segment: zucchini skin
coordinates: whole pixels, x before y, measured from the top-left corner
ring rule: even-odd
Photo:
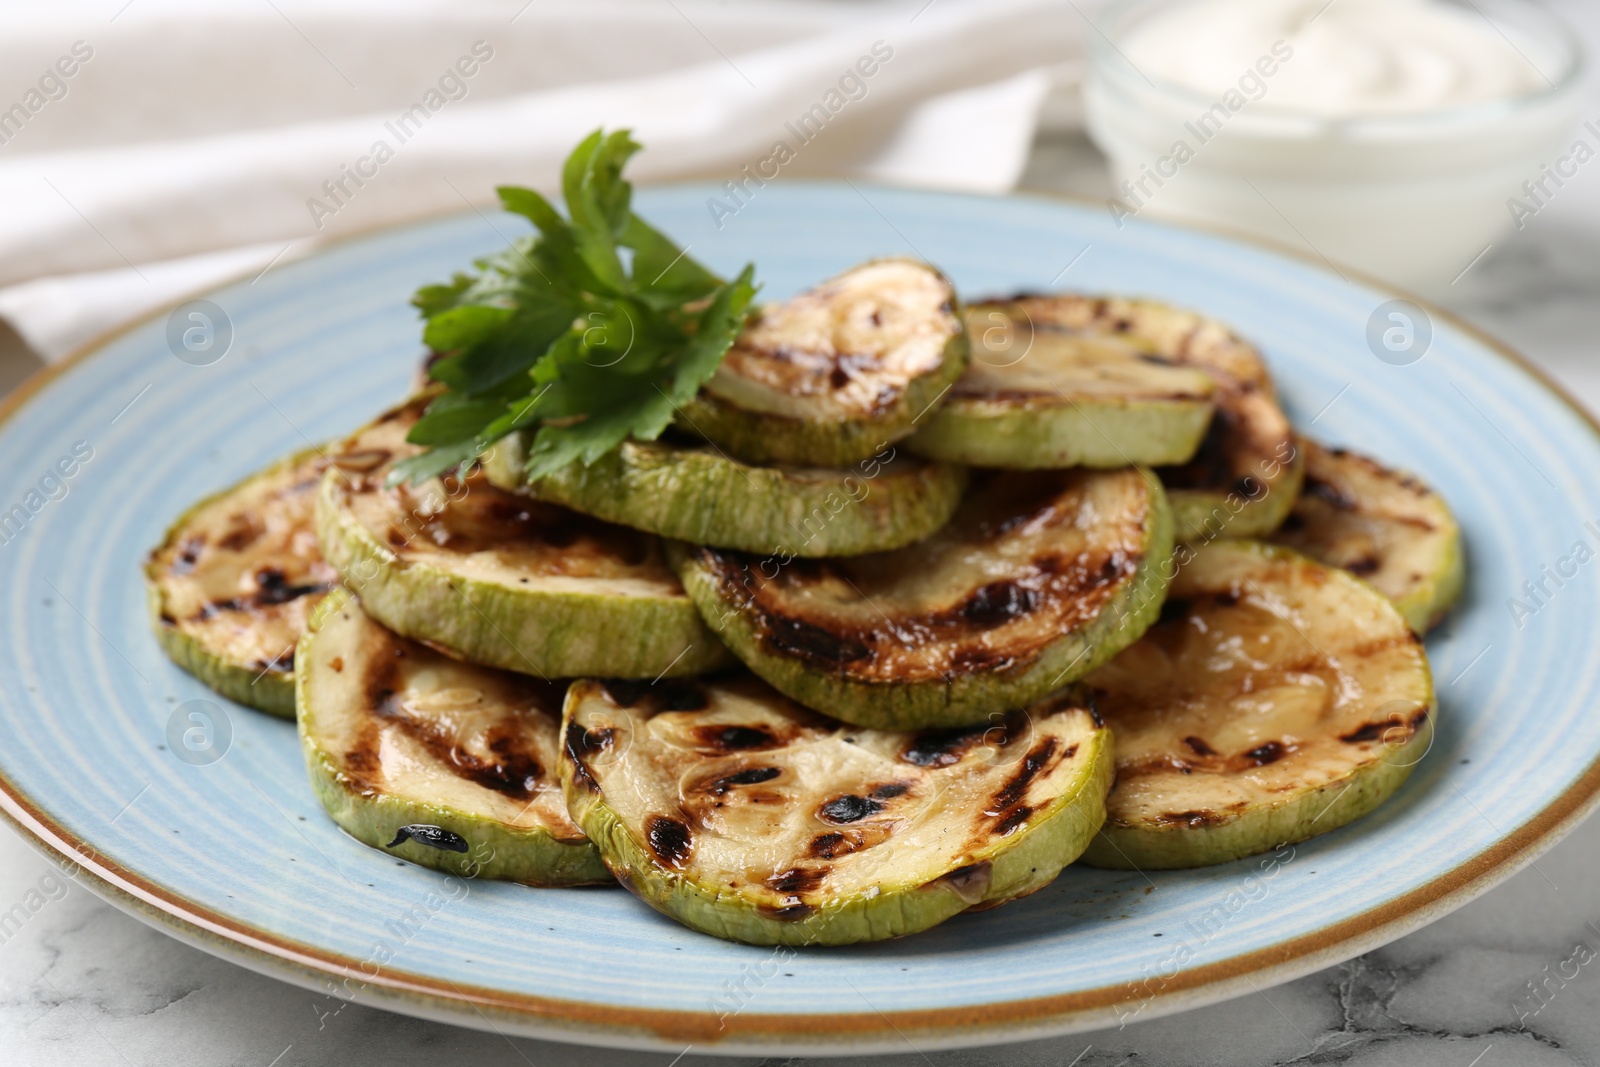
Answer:
[[[908,448],[929,458],[978,466],[1017,469],[1047,469],[1078,466],[1101,469],[1124,467],[1132,463],[1158,465],[1183,463],[1193,456],[1209,425],[1213,410],[1210,404],[1139,400],[1098,400],[1069,405],[1056,404],[1027,407],[957,396],[934,412],[908,443]]]
[[[597,847],[612,875],[642,901],[690,928],[723,939],[755,945],[842,945],[891,939],[926,930],[966,910],[991,908],[1041,889],[1080,853],[1103,823],[1114,774],[1113,738],[1103,726],[1092,734],[1083,767],[1071,788],[1005,849],[993,844],[972,860],[991,865],[988,891],[977,901],[942,876],[921,884],[885,885],[876,896],[859,895],[826,904],[800,917],[776,916],[738,893],[727,893],[658,864],[594,787],[583,782],[570,754],[561,760],[560,776],[573,819]],[[569,690],[562,736],[573,726],[574,692]]]
[[[313,791],[333,821],[360,842],[383,853],[464,878],[502,879],[543,887],[608,884],[613,881],[591,842],[565,842],[541,829],[520,829],[449,807],[384,793],[366,793],[340,770],[333,755],[317,743],[315,736],[319,711],[313,690],[318,676],[313,648],[323,623],[353,601],[352,593],[342,588],[330,594],[318,608],[297,649],[296,695],[298,732]],[[409,840],[389,848],[399,827],[420,824],[436,825],[477,843],[468,853],[456,853]]]
[[[365,612],[392,631],[472,663],[557,679],[587,675],[634,678],[681,677],[730,666],[735,660],[703,623],[688,598],[658,598],[524,588],[460,576],[424,560],[402,559],[339,505],[338,471],[329,471],[319,489],[316,516],[318,538],[324,557],[359,596]]]
[[[741,592],[723,582],[690,545],[668,543],[668,558],[709,625],[748,667],[780,692],[810,708],[852,724],[873,729],[902,730],[975,725],[1009,709],[1026,706],[1086,674],[1138,639],[1158,618],[1172,574],[1173,522],[1165,491],[1153,472],[1140,470],[1150,492],[1151,514],[1138,571],[1084,629],[1064,635],[1032,659],[1011,667],[963,674],[941,681],[909,683],[876,683],[847,678],[843,672],[816,671],[793,657],[767,651],[759,623],[740,607]]]
[[[157,642],[169,659],[217,693],[230,700],[280,718],[293,720],[295,713],[295,684],[293,670],[262,669],[208,651],[198,639],[168,621],[171,617],[166,597],[158,581],[157,555],[168,548],[199,512],[257,480],[300,465],[323,451],[313,446],[282,458],[237,483],[209,495],[190,506],[171,523],[158,546],[150,552],[142,568],[151,623]]]
[[[295,713],[295,682],[293,672],[252,669],[206,650],[196,638],[165,622],[165,598],[153,582],[147,581],[147,596],[154,633],[161,648],[172,661],[211,689],[227,699],[283,719],[293,720]]]
[[[1438,626],[1451,611],[1464,591],[1466,580],[1465,554],[1458,529],[1449,546],[1447,560],[1430,592],[1401,598],[1395,601],[1397,608],[1416,633],[1424,634]]]
[[[590,465],[575,464],[525,487],[535,498],[668,538],[750,552],[805,557],[849,556],[904,547],[940,530],[954,513],[968,482],[965,468],[905,459],[897,470],[893,448],[886,459],[875,456],[848,470],[752,466],[706,450],[628,441]],[[485,459],[485,471],[493,485],[512,490],[523,488],[524,440],[515,435],[502,441]]]
[[[912,434],[965,370],[970,356],[965,331],[948,339],[938,372],[912,380],[888,411],[871,419],[808,420],[747,410],[703,390],[679,411],[674,423],[680,428],[718,444],[734,456],[751,463],[828,467],[844,467],[866,460]]]
[[[1297,793],[1275,805],[1205,827],[1171,826],[1160,829],[1105,825],[1079,860],[1089,867],[1125,870],[1183,869],[1215,865],[1270,851],[1275,847],[1299,843],[1368,815],[1396,792],[1409,777],[1416,762],[1432,747],[1437,707],[1435,703],[1422,727],[1394,752],[1404,754],[1402,762],[1377,761],[1362,768],[1343,780]],[[1335,819],[1319,821],[1336,804]]]

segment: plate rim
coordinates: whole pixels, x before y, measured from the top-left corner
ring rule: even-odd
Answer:
[[[357,1003],[481,1030],[500,1031],[502,1024],[522,1036],[619,1048],[670,1050],[682,1044],[708,1054],[771,1053],[776,1046],[797,1055],[843,1055],[915,1048],[954,1048],[1032,1040],[1128,1021],[1149,1020],[1260,988],[1250,977],[1263,976],[1271,986],[1320,970],[1392,941],[1454,910],[1528,867],[1600,806],[1600,755],[1598,751],[1583,773],[1539,811],[1481,851],[1422,885],[1356,915],[1286,941],[1177,973],[1134,1014],[1117,1011],[1132,999],[1127,985],[945,1008],[827,1014],[735,1012],[722,1017],[708,1012],[617,1006],[468,986],[386,967],[368,977],[357,960],[229,918],[112,862],[57,822],[0,770],[0,816],[23,840],[52,859],[66,859],[96,895],[171,937],[267,976],[312,990],[353,975],[364,975]],[[1141,224],[1200,233],[1295,260],[1322,274],[1407,300],[1480,344],[1524,374],[1571,411],[1600,445],[1600,422],[1565,386],[1509,344],[1424,297],[1302,249],[1227,228],[1163,219]],[[0,402],[0,426],[8,422],[55,380],[127,334],[169,313],[173,305],[218,291],[253,275],[245,271],[207,284],[94,337],[36,371]],[[989,202],[1036,201],[1047,205],[1098,206],[1094,198],[1037,189],[991,194],[918,189],[879,182],[861,182],[878,189]],[[467,214],[451,211],[368,227],[319,242],[296,262],[322,255],[342,245]],[[705,182],[687,181],[641,185],[648,190],[707,187]],[[839,187],[839,179],[794,180],[796,186]]]

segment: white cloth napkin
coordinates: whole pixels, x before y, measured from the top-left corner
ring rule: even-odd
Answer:
[[[1050,0],[922,0],[850,4],[777,0],[728,4],[707,0],[269,0],[236,8],[187,0],[110,0],[0,9],[0,66],[24,87],[15,104],[0,97],[0,313],[46,358],[58,358],[97,333],[223,279],[273,268],[329,237],[492,202],[494,185],[511,182],[549,189],[570,146],[595,126],[631,127],[646,147],[629,168],[635,180],[730,179],[770,158],[778,140],[795,150],[781,176],[856,175],[899,183],[993,192],[1011,189],[1022,169],[1045,96],[1076,81],[1082,16]]]

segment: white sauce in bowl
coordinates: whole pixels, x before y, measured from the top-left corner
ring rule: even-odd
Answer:
[[[1441,293],[1534,209],[1513,202],[1570,141],[1579,111],[1582,59],[1569,29],[1529,0],[1116,0],[1098,17],[1084,99],[1088,132],[1110,159],[1113,192],[1106,209],[1120,229],[1136,217],[1163,216],[1257,234],[1413,288]]]
[[[1170,82],[1205,96],[1217,96],[1236,86],[1239,76],[1280,40],[1292,48],[1293,56],[1271,80],[1268,107],[1327,117],[1410,114],[1454,108],[1531,93],[1545,84],[1542,75],[1504,33],[1476,11],[1430,0],[1202,0],[1196,3],[1170,8],[1144,22],[1122,45],[1129,61],[1152,78]]]

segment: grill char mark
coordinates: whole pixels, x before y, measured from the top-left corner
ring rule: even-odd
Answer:
[[[246,512],[234,517],[235,526],[218,539],[217,546],[224,550],[237,553],[242,551],[256,542],[264,531],[264,526],[256,515]]]
[[[255,601],[258,605],[281,604],[313,593],[327,590],[330,586],[325,583],[316,583],[290,584],[282,570],[275,567],[264,567],[255,574],[258,590],[254,597]]]
[[[330,582],[313,582],[294,585],[288,584],[283,572],[275,568],[263,568],[257,575],[258,590],[254,593],[226,599],[206,602],[195,616],[196,620],[203,621],[223,613],[236,612],[252,613],[283,605],[305,597],[328,593],[335,585]]]
[[[1018,768],[993,796],[984,813],[994,820],[992,834],[1001,837],[1008,836],[1024,826],[1035,809],[1024,802],[1031,784],[1051,769],[1053,760],[1060,748],[1059,739],[1048,736],[1044,741],[1029,751]],[[1060,758],[1069,759],[1076,754],[1077,745],[1073,745]]]
[[[1385,731],[1391,728],[1394,724],[1387,721],[1382,722],[1369,722],[1348,733],[1341,736],[1342,741],[1353,744],[1373,741],[1379,739]]]
[[[831,871],[831,867],[825,865],[812,867],[794,867],[774,874],[767,878],[765,884],[776,891],[792,898],[797,902],[802,895],[816,892]]]
[[[855,850],[853,842],[843,832],[831,831],[815,836],[808,847],[808,855],[816,858],[832,860]]]
[[[395,527],[407,544],[415,538],[440,550],[463,555],[515,546],[543,546],[554,549],[600,550],[634,566],[650,558],[653,543],[640,532],[609,524],[558,505],[532,500],[494,487],[478,472],[465,482],[466,492],[452,498],[450,506],[428,515],[418,524],[408,516],[402,518],[403,528]],[[359,487],[365,492],[384,492],[380,475],[374,474]],[[447,488],[456,492],[463,488],[462,484],[449,478]]]
[[[995,834],[1002,837],[1008,836],[1022,826],[1032,814],[1034,809],[1027,805],[1018,805],[1004,814],[995,825]]]
[[[1385,720],[1368,722],[1339,738],[1342,742],[1353,744],[1364,743],[1383,739],[1387,732],[1394,729],[1405,730],[1407,740],[1417,732],[1427,720],[1429,712],[1426,706],[1413,711],[1409,717],[1404,719],[1398,716]]]
[[[1053,736],[1047,738],[1024,757],[1021,765],[994,795],[990,807],[991,811],[1001,813],[1019,804],[1026,794],[1033,781],[1045,772],[1059,747],[1059,740]]]
[[[171,567],[172,573],[176,575],[185,575],[193,572],[206,546],[204,535],[194,535],[184,539],[180,544]]]
[[[1338,511],[1353,512],[1359,510],[1359,501],[1346,491],[1326,481],[1308,474],[1305,478],[1302,491],[1326,503]]]
[[[1237,761],[1245,767],[1256,767],[1269,765],[1280,760],[1292,752],[1293,748],[1278,740],[1272,740],[1263,743],[1237,757]]]
[[[568,757],[572,762],[575,780],[588,791],[597,794],[602,791],[587,762],[587,756],[609,749],[614,737],[614,731],[609,728],[589,730],[574,722],[568,722],[563,742]]]
[[[714,578],[725,601],[736,607],[752,625],[757,640],[769,651],[813,666],[857,677],[871,677],[892,669],[897,680],[920,680],[926,673],[947,680],[950,669],[965,673],[1007,669],[1032,658],[1059,636],[1047,621],[1069,630],[1090,620],[1143,563],[1143,552],[1131,545],[1104,549],[1085,558],[1064,560],[1046,552],[1020,567],[1017,576],[973,588],[955,605],[918,614],[905,613],[887,623],[879,617],[853,622],[801,615],[786,605],[783,591],[789,584],[822,581],[830,571],[825,563],[797,560],[773,581],[761,578],[752,557],[736,551],[701,547],[697,557]],[[997,538],[1024,524],[1051,519],[1066,481],[1046,478],[1027,489],[1041,498],[1028,508],[1007,500],[1003,519],[976,521],[969,532],[977,540]],[[939,644],[945,651],[943,665],[932,661],[904,661],[903,650],[912,639]],[[1040,623],[992,648],[987,635],[991,630],[1036,615]]]
[[[849,636],[838,634],[810,622],[781,615],[769,614],[764,617],[764,635],[766,643],[775,650],[810,662],[831,665],[843,665],[877,660],[877,653],[866,643]]]
[[[964,622],[983,629],[992,629],[1032,612],[1039,603],[1038,591],[1024,586],[1013,580],[1002,580],[978,587],[954,612]]]
[[[676,869],[682,869],[689,857],[693,847],[693,837],[688,825],[678,819],[663,815],[651,815],[646,820],[646,838],[649,849],[660,862]]]
[[[486,759],[460,746],[445,729],[408,711],[401,700],[400,666],[405,654],[404,646],[396,643],[390,656],[380,650],[368,667],[362,685],[364,705],[374,712],[344,757],[347,768],[362,778],[381,772],[379,721],[390,725],[421,746],[438,765],[455,776],[515,800],[530,801],[542,791],[545,772],[531,745],[524,742],[522,725],[514,717],[493,726],[485,737],[485,746],[493,756]],[[529,706],[539,706],[531,690],[524,695]],[[587,774],[579,760],[580,780]]]
[[[773,732],[762,725],[712,724],[693,728],[692,732],[698,745],[703,748],[718,752],[750,751],[777,748],[783,743]]]
[[[737,787],[764,783],[778,777],[782,772],[777,767],[754,767],[721,777],[712,783],[710,791],[715,796],[723,796],[731,792]]]
[[[855,794],[844,794],[832,798],[823,803],[818,810],[819,817],[825,821],[836,825],[840,825],[858,822],[882,811],[885,806],[881,801]]]
[[[914,735],[898,757],[903,761],[922,768],[944,767],[954,765],[972,748],[985,733],[985,728],[977,727],[926,730]]]
[[[485,745],[495,758],[485,759],[463,747],[438,725],[415,717],[403,706],[398,693],[390,691],[374,705],[378,716],[387,721],[424,748],[439,765],[457,777],[519,801],[532,800],[540,790],[544,769],[530,751],[522,744],[521,731],[516,723],[502,723],[493,727],[485,737]]]
[[[362,793],[369,795],[376,791],[375,780],[381,775],[382,766],[379,754],[381,731],[375,717],[368,717],[362,723],[355,740],[343,756],[343,763]],[[362,700],[365,707],[381,710],[393,697],[397,683],[398,667],[391,657],[377,657],[369,667],[362,681]]]

